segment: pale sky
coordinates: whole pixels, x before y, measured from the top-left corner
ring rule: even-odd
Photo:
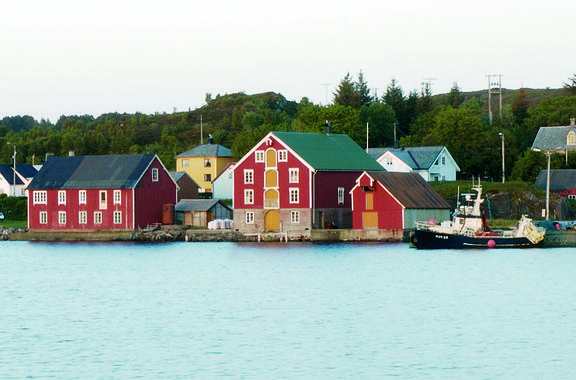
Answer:
[[[520,1],[398,0],[315,1],[211,0],[19,0],[0,3],[0,116],[30,115],[56,122],[60,115],[98,115],[110,112],[151,114],[196,109],[204,104],[206,94],[279,92],[289,100],[299,101],[305,96],[318,105],[331,102],[334,90],[348,71],[356,79],[360,69],[371,88],[381,96],[393,77],[407,94],[412,90],[420,90],[422,83],[430,77],[434,94],[448,92],[455,81],[463,91],[487,89],[487,74],[501,74],[503,88],[559,88],[576,70],[574,18],[576,7],[575,0]]]

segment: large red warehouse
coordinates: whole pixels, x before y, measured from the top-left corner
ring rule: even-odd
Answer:
[[[176,204],[177,186],[164,166],[157,156],[153,154],[135,155],[50,157],[27,188],[29,192],[28,205],[28,227],[33,230],[77,231],[82,230],[131,230],[162,222],[163,206]]]

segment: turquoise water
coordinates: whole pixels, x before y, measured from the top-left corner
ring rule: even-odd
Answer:
[[[407,244],[237,244],[233,243],[91,244],[0,242],[0,379],[377,379],[386,377],[440,379],[546,379],[576,378],[576,335],[576,252],[572,249],[421,251],[410,249]]]

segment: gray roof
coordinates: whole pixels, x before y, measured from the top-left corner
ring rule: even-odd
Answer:
[[[203,144],[195,147],[177,155],[176,158],[191,157],[233,157],[230,149],[218,144]]]
[[[192,211],[208,211],[218,204],[230,210],[230,208],[219,200],[217,199],[185,199],[178,202],[175,207],[175,211],[179,212]]]
[[[145,171],[157,156],[153,154],[142,154],[138,155],[119,155],[50,157],[29,185],[27,189],[113,189],[134,188]]]
[[[377,160],[384,154],[389,151],[409,166],[414,170],[425,169],[429,169],[433,165],[437,158],[444,148],[444,146],[425,146],[423,147],[388,148],[369,148],[369,154]]]
[[[4,178],[10,185],[14,185],[14,178],[16,182],[15,184],[18,185],[24,184],[23,183],[18,176],[14,176],[13,166],[9,164],[0,164],[0,176],[4,177]]]
[[[376,172],[367,172],[371,177],[379,182],[404,206],[409,209],[450,209],[451,207],[434,189],[431,185],[427,182],[417,173]]]
[[[567,149],[570,150],[576,150],[576,145],[567,145],[567,134],[573,129],[576,133],[576,128],[573,126],[556,126],[554,127],[540,127],[532,145],[532,149],[540,149],[544,151],[563,151]]]
[[[572,189],[576,189],[576,169],[563,169],[561,170],[550,170],[550,190],[555,191],[567,190]],[[542,189],[546,189],[547,181],[547,170],[541,170],[537,179],[534,184]]]

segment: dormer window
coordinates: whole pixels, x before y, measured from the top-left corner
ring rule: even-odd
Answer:
[[[572,130],[568,132],[567,137],[567,145],[576,145],[576,132],[573,130]]]

